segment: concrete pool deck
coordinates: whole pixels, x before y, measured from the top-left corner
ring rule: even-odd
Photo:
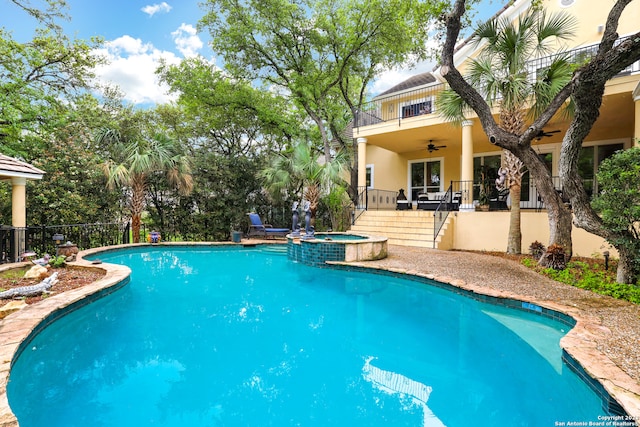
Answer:
[[[392,271],[402,274],[412,274],[430,278],[475,292],[498,297],[522,300],[564,313],[574,318],[578,323],[561,341],[563,348],[621,404],[630,417],[640,422],[640,306],[572,287],[543,277],[514,261],[483,254],[418,248],[389,245],[386,259],[345,264]],[[130,270],[126,267],[108,264],[92,265],[80,258],[98,250],[81,252],[77,265],[100,267],[107,271],[105,277],[90,285],[52,296],[38,303],[27,307],[0,320],[0,427],[17,427],[18,423],[8,404],[6,388],[12,361],[23,340],[62,310],[128,280]],[[264,242],[253,239],[240,242],[251,245]],[[287,242],[270,240],[263,243],[280,244]]]

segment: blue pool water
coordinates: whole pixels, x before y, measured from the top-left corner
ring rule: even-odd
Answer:
[[[562,363],[558,341],[567,331],[566,325],[532,314],[481,303],[423,283],[383,275],[316,268],[290,262],[285,255],[262,248],[208,248],[154,247],[103,253],[99,259],[132,267],[131,282],[116,292],[66,315],[34,337],[15,363],[8,386],[8,400],[22,427],[99,427],[336,426],[552,426],[556,422],[595,421],[603,412],[599,398]]]

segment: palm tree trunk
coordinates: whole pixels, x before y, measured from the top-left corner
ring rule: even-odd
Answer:
[[[514,254],[520,254],[522,242],[521,221],[521,211],[520,206],[523,170],[523,162],[514,154],[509,151],[504,151],[503,162],[502,166],[507,172],[506,178],[510,194],[511,203],[510,214],[510,220],[507,249],[507,253]]]
[[[510,219],[508,239],[508,244],[506,252],[509,254],[521,254],[521,248],[522,237],[521,228],[521,211],[520,207],[521,193],[521,187],[520,183],[514,183],[510,188],[510,197],[511,201],[510,214]]]
[[[310,221],[310,225],[315,228],[316,212],[319,204],[320,194],[320,187],[316,184],[310,184],[306,190],[305,199],[309,201],[310,205],[310,210],[311,214]]]
[[[140,241],[141,216],[144,208],[145,180],[143,176],[138,176],[132,179],[132,187],[131,207],[132,225],[133,243],[139,243]]]

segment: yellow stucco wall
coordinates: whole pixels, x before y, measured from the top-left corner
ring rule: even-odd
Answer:
[[[374,188],[382,190],[391,190],[396,191],[402,188],[406,188],[407,166],[407,162],[398,154],[376,146],[367,145],[366,164],[374,164],[373,176]]]
[[[558,42],[565,48],[573,48],[595,44],[600,41],[608,13],[616,1],[612,0],[575,0],[570,6],[563,6],[562,0],[544,0],[543,7],[547,13],[565,12],[577,17],[577,24],[574,30],[575,36],[571,39]],[[638,24],[638,17],[640,17],[640,3],[633,2],[625,8],[619,22],[617,33],[622,37],[637,32]],[[519,0],[509,9],[505,12],[514,17],[526,11],[531,6],[531,1]],[[461,54],[472,58],[477,57],[477,52],[469,47],[461,50]],[[467,69],[467,65],[461,56],[456,62],[458,69],[464,73]]]
[[[607,15],[615,3],[615,0],[575,0],[572,5],[566,7],[562,7],[561,0],[548,0],[544,2],[545,9],[549,12],[564,11],[578,17],[578,26],[575,32],[577,36],[568,44],[571,46],[579,46],[592,44],[598,42],[602,36],[601,30],[606,22]],[[619,21],[618,34],[623,37],[629,34],[637,32],[638,26],[638,17],[640,17],[640,4],[637,2],[633,2],[626,7]]]
[[[455,216],[453,247],[462,250],[506,251],[507,243],[509,225],[509,212],[458,212]],[[548,218],[546,212],[539,212],[523,211],[521,216],[522,226],[522,252],[527,253],[530,244],[536,240],[546,245],[549,243],[549,235]],[[574,256],[591,257],[602,254],[607,249],[613,256],[617,256],[617,252],[601,238],[578,228],[574,227],[572,231],[573,251]]]

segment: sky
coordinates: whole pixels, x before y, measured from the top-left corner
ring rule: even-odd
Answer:
[[[145,106],[172,101],[173,97],[167,94],[167,88],[160,85],[154,73],[162,58],[169,64],[177,64],[184,58],[199,55],[216,64],[216,55],[208,45],[208,34],[198,34],[196,30],[197,21],[205,14],[199,5],[200,0],[175,0],[159,1],[137,0],[67,0],[71,21],[60,21],[65,33],[72,38],[87,40],[94,36],[100,36],[106,41],[102,52],[111,62],[95,71],[100,80],[118,85],[125,95],[125,100],[135,105]],[[11,32],[17,41],[25,42],[31,39],[37,22],[8,0],[0,0],[0,26]],[[373,94],[379,93],[419,72],[430,71],[432,64],[423,64],[417,69],[391,70],[380,75],[373,84],[371,90]],[[500,8],[502,0],[482,0],[480,17],[488,17]],[[32,6],[40,6],[41,0],[29,0]]]

